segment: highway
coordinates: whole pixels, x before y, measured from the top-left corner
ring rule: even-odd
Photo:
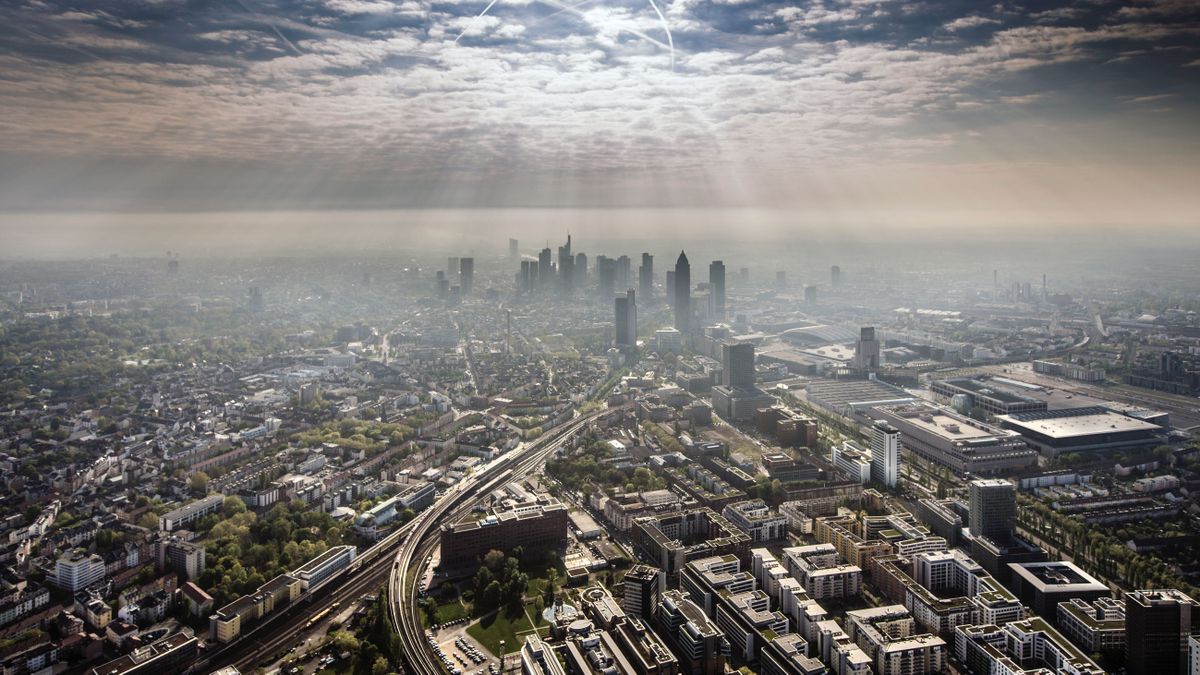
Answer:
[[[470,512],[479,496],[529,472],[541,464],[560,443],[600,416],[614,412],[617,408],[581,416],[547,433],[524,448],[509,454],[511,461],[504,464],[493,464],[489,469],[456,486],[441,500],[425,512],[423,517],[402,544],[391,569],[389,601],[391,619],[400,638],[408,672],[423,675],[443,675],[442,670],[421,626],[417,597],[424,562],[438,544],[438,528],[442,523],[458,519]]]

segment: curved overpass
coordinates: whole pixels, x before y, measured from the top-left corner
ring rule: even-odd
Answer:
[[[451,494],[426,510],[402,545],[393,565],[389,582],[389,610],[393,625],[400,637],[404,658],[409,671],[421,675],[444,675],[422,629],[416,597],[423,561],[438,544],[436,532],[441,523],[457,519],[468,513],[478,501],[477,497],[512,479],[525,475],[541,464],[557,444],[575,434],[591,421],[620,409],[614,408],[581,416],[541,437],[519,452],[506,455],[510,460],[492,467],[453,488]]]

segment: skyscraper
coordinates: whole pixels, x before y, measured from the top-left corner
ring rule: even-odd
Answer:
[[[566,244],[558,248],[558,274],[559,290],[564,294],[570,294],[574,287],[575,282],[573,270],[574,268],[574,257],[572,251],[572,246],[571,237],[569,234]]]
[[[551,268],[553,252],[548,246],[539,252],[538,263],[538,284],[540,288],[545,289],[550,286],[552,278],[552,268]]]
[[[817,286],[813,285],[806,285],[804,288],[804,299],[806,304],[816,304],[817,300]]]
[[[637,309],[634,290],[630,288],[625,296],[617,296],[614,301],[615,321],[615,342],[617,347],[631,347],[636,345],[637,337]]]
[[[641,264],[639,268],[639,293],[644,302],[649,302],[652,297],[653,289],[653,256],[643,251],[641,258]]]
[[[519,256],[519,244],[518,240],[514,238],[510,238],[508,241],[509,249],[509,257],[512,259],[517,259]]]
[[[691,297],[690,264],[684,252],[682,250],[675,265],[674,284],[674,291],[675,301],[674,305],[675,323],[675,328],[686,336],[691,333]]]
[[[588,259],[585,253],[576,253],[573,267],[574,283],[575,287],[582,287],[587,283],[588,277]]]
[[[1015,531],[1016,509],[1016,498],[1015,487],[1011,482],[1001,479],[976,479],[969,482],[969,530],[973,537],[985,537],[1003,546],[1012,540]]]
[[[616,261],[616,281],[619,288],[629,288],[631,280],[631,259],[625,255],[620,255]]]
[[[460,262],[458,257],[448,257],[446,271],[448,280],[452,283],[457,280],[460,269]]]
[[[871,477],[873,481],[891,488],[896,487],[899,473],[899,439],[900,433],[896,428],[884,421],[876,421],[871,428]]]
[[[878,369],[880,364],[880,345],[876,338],[874,327],[861,327],[860,332],[860,338],[856,345],[854,366],[857,370],[866,371]]]
[[[749,342],[727,342],[722,345],[722,384],[728,387],[754,387],[756,379],[754,364],[755,360],[755,349],[753,344]]]
[[[786,289],[787,285],[786,271],[781,270],[776,272],[776,288],[780,290]]]
[[[722,260],[717,260],[710,263],[709,274],[710,293],[712,293],[714,317],[715,321],[723,321],[725,318],[725,303],[726,299],[725,286],[725,267]]]
[[[462,296],[467,296],[472,293],[473,285],[474,260],[470,257],[465,257],[460,259],[460,283]]]
[[[675,270],[667,270],[666,273],[665,286],[668,305],[672,308],[675,306]]]
[[[606,256],[601,255],[596,257],[596,271],[598,283],[597,289],[599,297],[603,300],[607,300],[615,296],[616,278],[616,261]]]
[[[1181,675],[1189,672],[1188,637],[1200,634],[1200,618],[1197,614],[1198,603],[1182,592],[1174,589],[1136,591],[1126,594],[1125,600],[1127,672],[1131,675]]]
[[[831,283],[834,287],[840,285],[841,281],[841,271],[839,265],[833,265],[830,270],[831,276]]]

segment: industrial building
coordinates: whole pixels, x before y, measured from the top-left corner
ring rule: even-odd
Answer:
[[[1014,414],[998,416],[997,421],[1002,427],[1019,433],[1032,445],[1045,455],[1051,457],[1064,452],[1084,452],[1156,445],[1162,441],[1163,427],[1098,405],[1078,408]]]
[[[1011,472],[1035,465],[1037,461],[1037,452],[1029,447],[1020,434],[976,421],[943,407],[924,403],[913,405],[882,407],[876,409],[876,413],[899,431],[902,446],[922,459],[946,466],[959,475],[992,475]]]

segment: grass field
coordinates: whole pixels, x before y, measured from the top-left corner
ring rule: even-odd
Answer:
[[[504,650],[508,652],[517,651],[523,640],[523,634],[530,632],[534,629],[523,607],[514,610],[502,609],[495,613],[487,616],[467,628],[467,633],[477,640],[494,655],[499,656],[501,648],[500,642],[504,640]]]
[[[455,598],[438,604],[436,615],[436,623],[441,624],[468,616],[468,608],[463,604],[459,598]],[[423,629],[430,627],[428,615],[425,611],[421,611],[420,616]]]

